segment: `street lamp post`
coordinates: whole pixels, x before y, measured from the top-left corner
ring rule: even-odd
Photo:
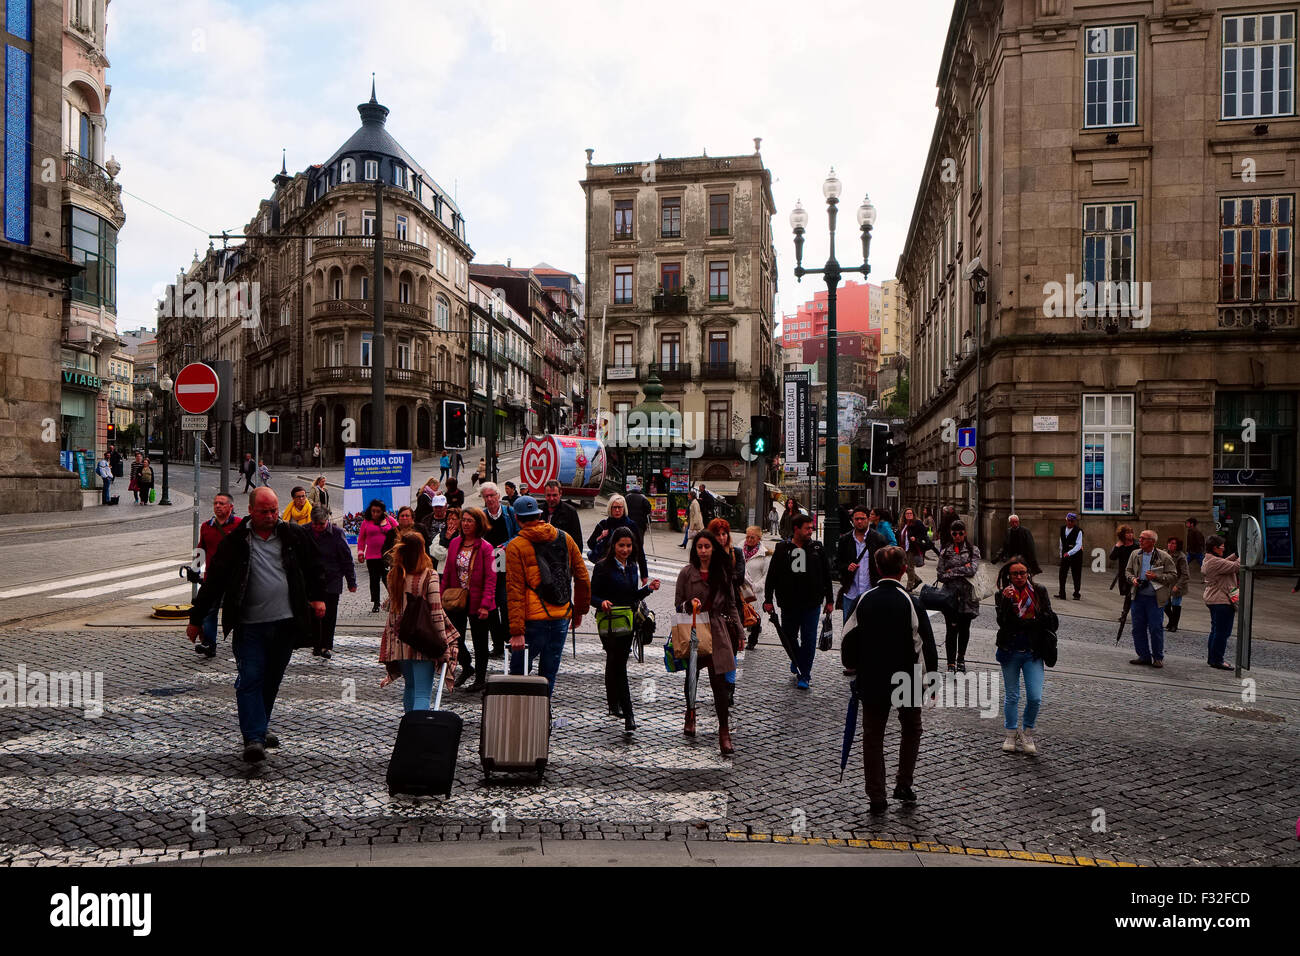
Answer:
[[[981,480],[979,469],[984,465],[979,451],[983,438],[983,418],[982,409],[983,375],[981,349],[982,343],[981,308],[986,302],[988,273],[982,266],[981,260],[977,257],[967,265],[964,274],[971,286],[974,309],[973,336],[973,350],[969,344],[969,338],[963,351],[968,355],[973,351],[976,369],[975,414],[976,462],[977,470],[973,487],[973,521],[976,547],[985,547],[980,516],[982,501],[980,492]]]
[[[173,388],[173,381],[168,375],[164,375],[159,383],[164,394],[161,405],[163,416],[163,488],[158,504],[169,506],[173,503],[169,500],[168,466],[170,447],[169,411],[170,407],[168,400]]]
[[[144,408],[145,412],[144,419],[144,457],[148,457],[149,451],[151,399],[147,391],[144,398]]]
[[[803,238],[809,215],[798,201],[790,216],[796,253],[795,277],[800,282],[805,274],[823,274],[828,288],[827,315],[827,452],[825,458],[826,478],[823,491],[823,505],[825,513],[825,540],[831,548],[838,539],[839,472],[838,437],[838,396],[837,343],[837,288],[843,273],[860,273],[865,277],[870,274],[869,255],[871,231],[876,219],[876,209],[866,195],[857,211],[857,221],[861,229],[863,265],[843,268],[835,258],[835,238],[837,207],[842,190],[842,182],[835,176],[833,166],[822,188],[827,203],[830,245],[828,260],[823,268],[808,269],[802,268]],[[814,425],[814,447],[816,442],[816,430]]]

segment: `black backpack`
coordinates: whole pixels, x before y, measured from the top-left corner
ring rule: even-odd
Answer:
[[[556,537],[553,541],[544,543],[533,543],[534,555],[538,566],[540,578],[539,586],[533,589],[544,604],[567,607],[571,604],[572,580],[567,534],[557,529]]]

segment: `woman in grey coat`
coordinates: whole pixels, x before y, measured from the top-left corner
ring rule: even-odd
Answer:
[[[947,529],[953,542],[941,552],[937,567],[937,579],[946,591],[955,592],[957,599],[957,611],[947,621],[945,645],[948,672],[965,672],[964,656],[970,637],[970,624],[979,613],[979,600],[973,583],[981,558],[979,549],[966,541],[966,528],[962,521],[954,520]]]

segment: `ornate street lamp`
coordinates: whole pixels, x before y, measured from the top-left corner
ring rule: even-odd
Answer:
[[[837,288],[843,273],[861,273],[865,278],[870,273],[869,252],[872,229],[876,221],[877,210],[866,195],[855,215],[861,232],[863,265],[843,268],[835,258],[835,237],[837,208],[843,185],[832,168],[822,187],[827,204],[830,245],[829,257],[823,268],[808,269],[802,268],[803,238],[809,216],[799,201],[790,214],[790,224],[794,233],[796,256],[795,276],[799,282],[805,274],[823,274],[828,288],[827,313],[827,357],[837,355]],[[838,362],[832,359],[827,361],[827,418],[825,471],[826,475],[823,499],[825,518],[825,540],[833,545],[838,535],[839,476],[838,433]]]
[[[163,441],[163,481],[162,494],[157,504],[170,506],[172,503],[169,498],[168,462],[170,455],[170,431],[169,427],[170,405],[168,400],[173,388],[173,380],[165,373],[158,384],[164,393],[161,404],[164,430]]]

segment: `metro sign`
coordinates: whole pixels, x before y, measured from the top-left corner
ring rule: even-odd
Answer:
[[[219,392],[219,382],[216,372],[205,363],[192,363],[185,366],[177,375],[174,387],[177,403],[184,411],[194,415],[206,414],[216,402]]]

